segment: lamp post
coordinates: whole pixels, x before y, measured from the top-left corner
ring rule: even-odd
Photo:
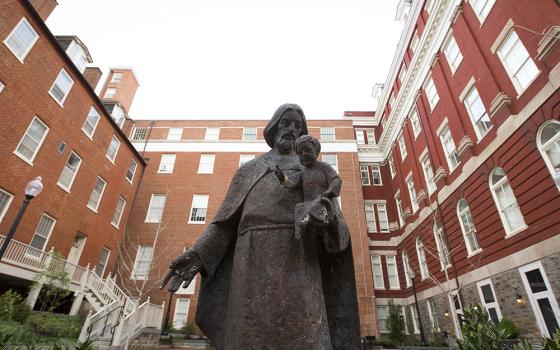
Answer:
[[[417,298],[417,295],[415,285],[415,275],[414,271],[410,270],[409,269],[408,274],[408,275],[412,282],[413,292],[414,294],[415,306],[418,318],[419,328],[421,340],[422,345],[425,346],[427,344],[425,339],[423,327],[420,314],[419,305]]]
[[[162,330],[161,335],[164,336],[170,335],[168,333],[167,327],[169,320],[170,312],[170,308],[174,292],[170,292],[169,295],[169,300],[167,305],[167,309],[165,318],[164,323],[162,326]]]
[[[25,188],[25,198],[12,224],[0,249],[0,260],[1,260],[22,218],[31,200],[32,199],[40,194],[43,188],[42,177],[38,176],[33,181],[28,182]]]

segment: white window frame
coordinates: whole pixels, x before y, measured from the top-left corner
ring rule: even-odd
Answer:
[[[426,184],[429,196],[430,195],[436,191],[437,187],[437,186],[435,182],[433,170],[428,152],[426,150],[424,155],[424,156],[420,158],[420,162],[422,166],[424,176],[426,183]]]
[[[424,85],[424,90],[429,103],[430,109],[432,111],[434,110],[438,103],[440,99],[439,96],[435,83],[433,80],[432,76],[429,76]]]
[[[379,226],[380,232],[385,233],[390,232],[390,227],[388,218],[387,207],[385,203],[376,203],[377,209],[377,213],[379,222]],[[381,224],[385,222],[385,225]]]
[[[419,39],[417,30],[415,30],[412,38],[410,42],[410,48],[413,54],[415,54],[417,50],[418,42],[419,44]]]
[[[19,62],[23,64],[25,59],[40,37],[33,27],[25,17],[22,17],[18,24],[14,27],[10,33],[3,42],[12,54],[16,57]],[[8,44],[9,39],[15,34],[20,25],[26,25],[31,31],[35,36],[35,37],[23,53],[19,56],[12,47]]]
[[[496,312],[498,319],[498,323],[502,319],[502,315],[495,290],[492,283],[491,279],[486,279],[476,283],[477,288],[480,299],[481,304],[484,306],[490,317],[490,308],[494,308]],[[483,292],[481,287],[489,285],[491,290],[494,301],[487,303],[485,300]]]
[[[111,224],[118,229],[121,221],[123,212],[126,205],[126,200],[122,197],[120,196],[116,206],[115,209],[115,211],[111,220]],[[119,203],[122,203],[122,207],[120,211],[118,210],[119,208]],[[116,216],[117,212],[118,214],[118,219]],[[115,218],[117,218],[117,220],[115,223]]]
[[[102,177],[98,176],[94,184],[92,191],[88,200],[87,207],[96,213],[98,212],[98,209],[104,193],[104,191],[107,185],[107,183]],[[103,185],[101,189],[101,192],[96,192],[96,190],[98,182],[101,182]],[[93,207],[90,205],[92,200],[93,197],[94,199],[94,195],[98,195],[98,198]]]
[[[0,82],[0,93],[4,90],[5,86],[5,85],[1,80]]]
[[[131,159],[131,162],[127,170],[125,177],[130,184],[132,184],[134,179],[135,174],[137,167],[137,161],[136,163],[135,159]],[[130,177],[129,179],[129,174],[131,174]],[[131,169],[132,167],[132,171]]]
[[[216,155],[214,154],[201,154],[200,157],[199,165],[197,174],[213,174],[214,165],[215,163],[215,159]]]
[[[255,158],[255,154],[240,154],[239,164],[238,167],[240,167],[246,163],[254,159]]]
[[[167,140],[174,141],[179,141],[182,139],[183,129],[184,128],[178,127],[171,127],[170,129],[169,127],[168,133]]]
[[[39,118],[36,116],[34,116],[23,135],[13,153],[27,163],[33,166],[33,161],[34,161],[46,137],[50,130],[48,126]],[[23,141],[26,136],[30,138],[32,137],[27,135],[35,121],[41,124],[46,128],[45,132],[40,140],[33,140],[37,142],[37,146],[31,158],[32,159],[25,158],[27,157],[18,151],[18,150]]]
[[[119,83],[121,82],[123,77],[123,73],[121,72],[113,72],[111,79],[111,83]]]
[[[84,121],[82,128],[82,130],[87,137],[91,140],[93,139],[93,136],[99,123],[100,118],[101,118],[99,113],[96,108],[92,106],[88,112],[88,113]],[[89,121],[90,116],[93,117],[97,116],[97,118],[93,124]],[[87,128],[86,130],[86,125],[91,125],[92,130],[91,133],[88,133]]]
[[[132,141],[142,141],[146,140],[146,137],[148,132],[148,128],[142,127],[135,127],[134,130],[132,138]]]
[[[410,118],[414,136],[415,140],[422,131],[421,123],[416,108],[413,108],[409,116]]]
[[[434,332],[438,332],[440,331],[439,322],[437,316],[437,312],[436,310],[434,298],[432,297],[433,298],[429,298],[426,300],[429,318],[430,320],[430,324],[433,331]]]
[[[379,166],[371,166],[372,177],[372,181],[371,182],[373,186],[382,186],[383,184],[380,168]],[[376,172],[378,174],[379,184],[375,183],[376,175],[375,177]]]
[[[470,257],[482,251],[481,247],[476,234],[477,232],[469,205],[465,198],[461,198],[457,203],[457,214],[463,236],[468,253],[467,257]],[[469,235],[472,235],[475,246],[472,246],[470,242]],[[469,226],[473,226],[467,230],[465,226],[465,221],[469,221]],[[465,203],[465,207],[461,210],[461,203]]]
[[[105,91],[103,98],[108,99],[114,99],[114,97],[117,92],[117,88],[113,87],[108,87]]]
[[[174,165],[176,160],[176,154],[173,154],[163,153],[160,159],[160,163],[158,169],[158,173],[165,173],[169,174],[173,173],[174,169]]]
[[[179,330],[186,326],[185,325],[188,321],[188,317],[190,305],[190,299],[188,298],[177,298],[176,301],[174,311],[172,326],[174,329]],[[186,303],[186,309],[184,325],[182,321],[181,324],[177,324],[180,320],[179,321],[177,315],[178,317],[179,312],[177,311],[180,311],[179,306],[180,303]]]
[[[356,141],[357,145],[362,145],[366,144],[365,136],[364,135],[364,130],[366,129],[355,129]]]
[[[56,78],[48,92],[55,102],[62,107],[64,107],[64,103],[69,95],[74,83],[74,81],[65,69],[63,67],[59,73]],[[56,96],[52,92],[54,87],[57,86],[57,81],[64,75],[70,80],[70,84],[68,87],[67,91],[65,91],[61,101],[58,100]]]
[[[374,203],[366,201],[364,204],[365,215],[366,219],[366,226],[368,233],[373,233],[377,232],[376,216],[375,211],[375,207]]]
[[[149,278],[150,266],[152,262],[154,255],[154,247],[149,245],[140,245],[138,247],[133,269],[130,279],[135,280],[146,280]],[[146,274],[139,275],[139,270],[141,266],[140,264],[147,264],[146,270]],[[149,249],[150,254],[146,254],[146,249]]]
[[[208,127],[205,129],[205,133],[204,140],[207,141],[215,141],[219,140],[220,132],[220,128],[212,127]]]
[[[517,202],[517,199],[510,184],[504,169],[497,167],[491,171],[489,178],[489,183],[491,192],[494,199],[495,204],[504,228],[506,235],[506,239],[524,230],[528,227],[525,222],[523,215]],[[507,208],[502,208],[500,203],[499,198],[496,192],[499,188],[500,189],[505,192],[510,191],[511,195],[514,199],[514,202],[510,204]],[[511,228],[509,224],[505,213],[503,212],[512,207],[514,212],[519,215],[519,218],[522,224],[516,228]],[[500,180],[495,183],[494,184],[492,178],[495,172],[500,169],[503,171],[504,175]]]
[[[386,255],[385,257],[386,261],[388,278],[389,284],[389,289],[393,290],[397,290],[400,289],[400,284],[399,277],[398,273],[397,260],[395,255]],[[394,266],[391,269],[390,266]],[[394,276],[394,279],[392,279],[392,276]],[[391,282],[394,281],[394,283]]]
[[[539,75],[540,71],[531,57],[523,43],[514,29],[511,28],[500,44],[496,51],[496,53],[508,75],[519,97],[529,88]],[[515,70],[507,64],[507,57],[511,54],[515,54],[523,56],[524,62]],[[527,85],[523,86],[517,78],[517,74],[524,69],[529,69],[533,71],[534,75],[528,80]],[[515,36],[517,40],[513,43],[507,52],[503,52],[504,44],[513,36]]]
[[[453,33],[451,31],[444,45],[443,51],[445,55],[452,74],[453,76],[463,60],[463,56],[457,42],[454,37]]]
[[[81,73],[83,73],[85,69],[88,62],[86,54],[83,49],[76,41],[77,40],[72,40],[70,44],[66,50],[67,55]]]
[[[195,294],[196,284],[197,277],[196,274],[187,287],[183,287],[183,284],[175,293],[175,294],[182,295],[191,295]]]
[[[320,130],[320,137],[321,141],[335,141],[336,139],[336,131],[334,127],[321,127]]]
[[[362,186],[370,186],[371,184],[371,182],[369,172],[369,166],[367,165],[360,165],[360,170],[361,182]]]
[[[36,259],[40,258],[42,254],[37,254],[38,251],[44,252],[48,242],[56,224],[57,220],[53,217],[45,213],[43,213],[37,225],[29,242],[29,249],[27,249],[25,255]],[[38,234],[38,230],[42,222],[44,217],[46,217],[52,221],[52,225],[48,229],[48,231],[45,236]],[[43,244],[41,248],[34,247],[31,245],[35,236],[41,237],[45,239]]]
[[[209,195],[195,194],[193,194],[193,196],[191,204],[191,209],[189,212],[188,223],[191,224],[205,224],[206,220],[208,217],[208,211]],[[192,220],[193,214],[193,210],[195,209],[205,209],[204,220],[200,221],[194,221]],[[205,207],[197,207],[195,208],[194,206],[197,201],[201,202],[205,202]]]
[[[401,154],[401,159],[403,162],[406,158],[408,153],[407,152],[406,144],[405,142],[403,133],[401,131],[401,133],[398,138],[399,149]]]
[[[403,63],[401,66],[401,68],[398,75],[398,78],[402,86],[407,73],[407,69],[405,64]]]
[[[329,164],[337,173],[339,173],[338,160],[337,154],[323,154],[322,157],[322,161]],[[335,161],[334,164],[328,161],[329,157]]]
[[[483,139],[493,127],[492,123],[478,91],[474,84],[468,91],[463,99],[463,103],[467,111],[470,120],[479,141]],[[481,109],[485,110],[481,114],[475,115],[476,111],[481,111]],[[485,119],[489,124],[488,128],[484,121]]]
[[[391,176],[391,180],[392,179],[395,177],[396,173],[393,157],[391,154],[388,158],[389,167]]]
[[[369,145],[375,145],[376,143],[374,129],[370,128],[368,129],[363,129],[365,130],[367,139],[366,142]]]
[[[416,189],[415,188],[414,180],[412,176],[412,174],[409,174],[406,179],[407,188],[409,193],[410,200],[412,209],[412,212],[415,213],[419,208]]]
[[[547,152],[553,149],[557,149],[558,154],[560,155],[560,132],[557,133],[543,144],[542,141],[542,134],[545,128],[553,124],[560,128],[560,122],[553,120],[549,120],[541,124],[537,133],[537,143],[539,151],[553,179],[560,178],[560,162],[555,166],[549,156]],[[559,191],[560,189],[560,182],[554,181]],[[559,171],[555,171],[558,167]]]
[[[405,221],[403,217],[403,212],[402,201],[400,193],[400,191],[397,191],[394,196],[398,214],[400,227],[403,227],[405,223]]]
[[[425,247],[422,241],[419,237],[417,237],[416,242],[416,249],[419,265],[420,272],[421,276],[421,280],[428,278],[429,274],[429,268],[427,262],[426,254],[425,251]]]
[[[115,160],[118,154],[119,148],[120,150],[121,141],[114,135],[113,135],[110,143],[107,150],[106,154],[106,158],[113,164],[115,164]],[[112,148],[113,144],[116,144],[116,147],[113,156],[111,157],[110,153],[109,153]]]
[[[390,96],[389,99],[388,103],[392,111],[393,107],[395,100],[394,91],[393,91]]]
[[[7,200],[4,207],[0,207],[0,223],[1,223],[10,206],[13,200],[14,196],[14,195],[1,188],[0,189],[0,194],[7,196]]]
[[[442,271],[448,269],[451,265],[450,253],[446,243],[445,238],[443,234],[445,228],[440,224],[436,222],[433,227],[434,239],[435,237],[437,252],[438,250],[438,256],[440,263]]]
[[[144,223],[160,223],[163,217],[167,196],[166,194],[156,193],[151,195],[151,196],[148,208],[145,219]],[[159,199],[163,197],[161,208],[155,206],[155,199]]]
[[[379,330],[379,333],[388,333],[390,332],[387,327],[387,323],[389,312],[389,306],[387,305],[376,305],[376,312]],[[385,323],[385,327],[380,326]],[[382,318],[381,317],[382,315],[386,317]],[[383,312],[380,311],[382,308]],[[383,321],[385,322],[380,322]]]
[[[372,272],[373,274],[374,289],[382,290],[386,289],[385,287],[383,270],[382,265],[381,256],[379,255],[371,255]],[[380,281],[375,281],[380,278]]]
[[[538,305],[538,300],[548,298],[557,322],[560,326],[560,310],[559,306],[544,269],[540,260],[534,262],[519,268],[523,284],[535,316],[540,332],[543,337],[551,337],[544,321],[542,314]],[[546,286],[547,290],[541,292],[533,293],[527,278],[526,273],[535,269],[539,270]]]
[[[440,126],[440,131],[438,135],[443,149],[445,154],[450,173],[454,171],[460,164],[460,160],[456,146],[448,124]],[[446,144],[454,146],[454,151],[447,150]],[[456,162],[456,164],[453,163]]]
[[[415,304],[411,304],[410,303],[409,308],[411,315],[413,327],[413,332],[414,334],[418,334],[420,333],[419,328],[419,320],[416,308],[415,309]]]
[[[108,263],[111,252],[111,250],[106,248],[107,247],[103,247],[102,250],[102,251],[106,251],[108,252],[105,258],[105,260],[102,265],[101,263],[101,259],[102,255],[101,253],[100,256],[95,268],[95,273],[97,274],[98,271],[97,270],[100,265],[104,267],[103,268],[100,274],[97,275],[102,278],[106,269],[106,267]]]
[[[257,127],[244,127],[243,130],[242,140],[245,141],[256,141],[257,139]],[[254,130],[254,134],[253,132]]]
[[[469,0],[469,1],[474,12],[479,21],[481,26],[485,21],[489,14],[495,3],[495,0]]]
[[[72,151],[71,151],[70,155],[69,155],[57,182],[57,185],[66,191],[69,192],[78,173],[80,168],[83,161],[83,160],[76,152]],[[64,172],[66,168],[66,163],[67,165],[68,161],[72,155],[73,155],[79,159],[79,162],[75,172],[72,172],[73,175],[67,187],[63,184],[60,182],[60,178]]]
[[[407,253],[404,249],[401,254],[401,256],[403,264],[403,268],[405,276],[406,284],[407,288],[410,288],[412,285],[412,280],[409,275],[410,271],[412,271],[412,270],[410,266],[410,261]]]

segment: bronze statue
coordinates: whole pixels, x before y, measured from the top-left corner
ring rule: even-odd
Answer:
[[[223,203],[212,221],[193,247],[173,261],[161,284],[162,288],[172,279],[169,290],[174,291],[183,283],[188,285],[197,273],[201,273],[202,281],[195,321],[217,349],[360,349],[359,317],[349,230],[337,205],[324,204],[332,201],[332,195],[324,196],[313,194],[314,198],[322,202],[315,203],[325,210],[328,220],[309,219],[304,228],[319,234],[303,234],[299,240],[295,236],[296,207],[303,208],[300,217],[307,217],[306,208],[314,210],[318,207],[297,205],[304,203],[304,195],[314,183],[302,184],[302,189],[282,187],[277,177],[280,172],[290,178],[304,170],[295,152],[295,140],[307,132],[306,119],[301,108],[294,104],[286,104],[279,107],[264,131],[265,140],[272,150],[240,167],[233,178]]]

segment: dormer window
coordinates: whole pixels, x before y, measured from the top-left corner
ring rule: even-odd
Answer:
[[[117,73],[113,73],[111,80],[111,83],[120,83],[122,81],[123,73],[115,72]]]
[[[73,40],[67,48],[66,52],[69,57],[76,66],[80,72],[84,71],[88,62],[87,56],[82,47],[74,40]]]

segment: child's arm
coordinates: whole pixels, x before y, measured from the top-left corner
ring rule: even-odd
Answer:
[[[293,179],[291,179],[276,165],[275,175],[276,175],[282,187],[291,188],[299,188],[301,185],[301,172],[299,172],[293,176]]]
[[[333,168],[328,164],[325,168],[325,174],[327,178],[328,188],[325,192],[323,192],[322,196],[327,198],[332,199],[339,196],[340,194],[342,184],[342,180]]]

